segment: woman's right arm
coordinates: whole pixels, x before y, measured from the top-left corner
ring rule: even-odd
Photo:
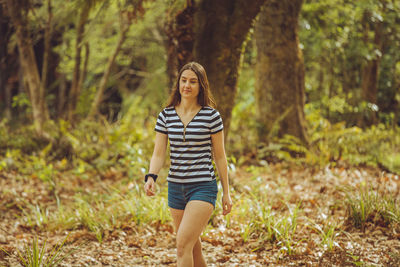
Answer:
[[[162,167],[164,163],[166,155],[167,146],[168,138],[167,140],[167,135],[159,132],[156,132],[155,142],[153,154],[150,162],[149,173],[156,174],[157,176]],[[147,196],[151,196],[155,195],[155,186],[153,178],[149,177],[145,185],[145,189]]]

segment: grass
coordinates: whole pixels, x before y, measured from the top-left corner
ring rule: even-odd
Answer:
[[[346,201],[348,213],[348,217],[355,227],[361,228],[364,232],[367,222],[387,226],[392,223],[400,223],[400,215],[399,200],[393,195],[387,194],[383,195],[364,185],[362,185],[359,191],[355,190],[347,193],[347,197]]]
[[[64,246],[68,236],[63,240],[63,241],[55,245],[49,253],[46,252],[46,240],[41,248],[37,237],[34,237],[32,241],[31,246],[26,245],[23,251],[20,251],[17,249],[18,258],[21,264],[26,267],[49,267],[58,266],[63,260],[69,256],[79,248],[74,248],[67,250],[69,251],[64,252]],[[2,249],[7,255],[9,253],[3,249]]]
[[[320,225],[312,221],[310,221],[311,224],[307,227],[309,227],[319,235],[320,239],[321,240],[320,245],[323,249],[328,251],[332,251],[336,248],[341,248],[336,240],[337,238],[340,234],[340,229],[339,231],[340,226],[333,220],[328,220],[328,223],[324,224],[325,225]]]

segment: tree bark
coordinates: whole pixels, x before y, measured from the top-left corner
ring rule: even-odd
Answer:
[[[307,145],[308,141],[306,131],[304,109],[305,100],[304,67],[302,54],[299,48],[298,29],[298,20],[302,4],[302,0],[269,0],[263,7],[258,19],[256,23],[255,32],[257,51],[256,76],[256,85],[257,119],[260,127],[258,132],[259,140],[268,144],[269,138],[276,133],[280,137],[287,134],[297,137]]]
[[[26,14],[22,14],[26,9],[18,5],[18,1],[10,0],[6,0],[6,3],[10,19],[15,28],[16,33],[16,37],[19,53],[19,57],[22,69],[23,69],[24,77],[28,86],[29,94],[32,107],[33,119],[36,132],[41,136],[43,136],[43,125],[46,120],[46,112],[42,109],[47,105],[41,104],[44,99],[40,99],[40,88],[41,82],[36,60],[34,53],[31,39],[27,27],[28,26],[27,21]]]
[[[84,32],[85,25],[89,15],[90,7],[88,4],[84,4],[81,11],[77,27],[77,31],[75,49],[75,62],[72,81],[71,88],[69,93],[68,106],[68,119],[71,123],[74,119],[75,111],[81,89],[80,87],[81,63],[81,57],[82,43]]]
[[[374,38],[373,43],[375,50],[380,52],[374,54],[372,59],[368,60],[365,64],[362,69],[362,79],[361,84],[362,96],[362,100],[370,104],[377,105],[378,95],[379,65],[382,57],[383,37],[383,23],[379,21],[374,25]],[[372,110],[367,112],[369,116],[365,116],[365,113],[361,114],[359,125],[361,127],[377,123],[377,110]],[[368,11],[365,11],[362,26],[363,24],[363,37],[365,44],[370,43],[369,37],[370,27],[370,15]]]
[[[57,117],[60,118],[65,117],[65,109],[67,101],[67,84],[66,75],[67,74],[61,73],[59,78],[59,82],[57,98],[57,107],[56,105],[57,113]]]
[[[7,83],[5,86],[4,91],[5,91],[4,98],[5,107],[4,112],[4,118],[10,120],[12,116],[11,110],[12,106],[12,88],[11,84]]]
[[[212,92],[215,97],[217,103],[217,107],[220,112],[224,122],[225,134],[226,136],[229,130],[231,119],[231,115],[235,100],[237,88],[238,72],[244,42],[252,25],[254,20],[265,0],[255,0],[251,1],[241,0],[205,0],[199,1],[194,18],[194,37],[193,58],[205,67],[209,79]]]
[[[47,121],[49,119],[49,115],[47,107],[45,100],[46,94],[46,89],[48,84],[49,60],[51,45],[50,43],[53,30],[52,21],[53,14],[52,13],[51,0],[48,0],[48,7],[47,5],[48,13],[48,20],[45,27],[44,42],[43,63],[42,68],[42,72],[39,93],[39,97],[40,103],[39,101],[40,108],[43,112],[43,115]]]
[[[8,45],[11,33],[11,29],[8,18],[5,16],[5,12],[2,5],[0,3],[0,103],[2,99],[4,103],[4,117],[9,118],[11,117],[11,102],[9,102],[11,97],[7,97],[12,94],[10,94],[10,87],[8,82],[9,74],[7,71],[8,55]],[[2,110],[0,110],[1,115]]]

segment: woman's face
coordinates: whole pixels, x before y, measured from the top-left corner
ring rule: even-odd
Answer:
[[[186,70],[182,72],[179,82],[179,91],[181,95],[182,98],[196,98],[196,100],[199,93],[200,87],[200,86],[198,78],[196,74],[191,70]]]

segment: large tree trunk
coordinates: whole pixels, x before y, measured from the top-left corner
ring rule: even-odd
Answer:
[[[221,114],[224,121],[225,134],[227,134],[230,126],[231,114],[236,94],[239,64],[242,52],[242,47],[254,19],[265,0],[255,0],[251,1],[241,0],[200,0],[198,1],[187,1],[187,8],[175,17],[175,26],[170,28],[175,33],[168,33],[174,39],[169,41],[167,45],[176,45],[172,48],[168,46],[167,50],[173,55],[169,57],[169,69],[174,67],[175,63],[177,69],[189,61],[194,60],[203,65],[206,70],[212,91],[217,103],[217,107]],[[174,62],[173,56],[177,58],[178,63]],[[190,21],[192,13],[194,20]],[[169,73],[177,73],[170,70]]]
[[[280,137],[286,134],[292,135],[298,138],[306,144],[308,143],[306,131],[304,109],[305,100],[304,77],[304,65],[301,51],[299,48],[298,29],[298,20],[302,4],[302,0],[269,0],[263,8],[256,23],[255,34],[257,49],[256,81],[257,119],[260,125],[259,132],[259,140],[267,143],[269,138],[276,132]]]
[[[234,104],[237,90],[238,70],[244,42],[252,25],[254,20],[265,0],[255,0],[251,1],[243,0],[222,0],[218,1],[212,0],[203,0],[199,4],[196,10],[194,24],[194,33],[195,39],[193,53],[194,59],[204,66],[206,69],[212,91],[217,103],[217,107],[224,121],[225,134],[227,134],[230,126],[231,114]]]
[[[11,0],[7,0],[6,3],[11,22],[13,23],[16,33],[16,37],[19,53],[19,57],[25,79],[29,89],[29,94],[32,107],[33,119],[36,132],[42,136],[43,134],[43,125],[46,119],[47,110],[45,100],[40,98],[40,88],[41,82],[36,60],[34,53],[31,39],[27,27],[28,25],[26,15],[22,12],[29,9],[20,6],[18,1]]]

